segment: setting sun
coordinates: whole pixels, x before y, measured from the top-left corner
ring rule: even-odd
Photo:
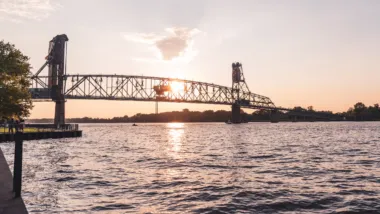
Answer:
[[[181,82],[174,81],[170,83],[171,88],[172,92],[179,92],[184,90],[184,84],[185,83]]]

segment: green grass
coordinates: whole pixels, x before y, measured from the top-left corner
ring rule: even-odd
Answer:
[[[24,133],[42,132],[50,132],[55,130],[53,129],[45,129],[29,128],[30,127],[24,129]],[[0,134],[8,134],[8,128],[0,127]],[[15,132],[15,129],[12,130]]]

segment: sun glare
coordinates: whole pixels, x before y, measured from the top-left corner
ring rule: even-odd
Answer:
[[[172,92],[179,92],[184,90],[184,83],[182,82],[172,81],[174,82],[170,82],[172,83],[170,84]]]

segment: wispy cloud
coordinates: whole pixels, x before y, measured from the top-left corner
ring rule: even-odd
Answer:
[[[149,62],[162,62],[175,61],[188,62],[197,55],[197,51],[193,50],[194,38],[195,35],[201,32],[201,31],[195,28],[193,29],[174,27],[165,29],[165,34],[148,33],[150,34],[140,33],[123,33],[123,37],[128,41],[147,44],[150,49],[151,47],[154,52],[157,58],[153,59],[135,58],[135,60],[140,61]]]
[[[26,19],[41,20],[47,18],[53,11],[57,9],[61,5],[54,3],[50,0],[0,0],[0,19],[6,20],[14,22],[21,22]]]

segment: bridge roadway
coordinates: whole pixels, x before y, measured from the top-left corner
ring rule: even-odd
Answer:
[[[244,108],[275,110],[290,110],[283,108],[277,108],[270,98],[250,92],[248,88],[241,90],[234,90],[233,88],[210,83],[170,78],[143,76],[113,75],[64,75],[64,95],[65,99],[126,100],[148,101],[169,102],[196,103],[215,104],[228,105],[237,104]],[[51,90],[48,86],[49,76],[39,76],[38,79],[33,79],[32,86],[30,90],[32,97],[36,101],[42,101],[51,99]]]

